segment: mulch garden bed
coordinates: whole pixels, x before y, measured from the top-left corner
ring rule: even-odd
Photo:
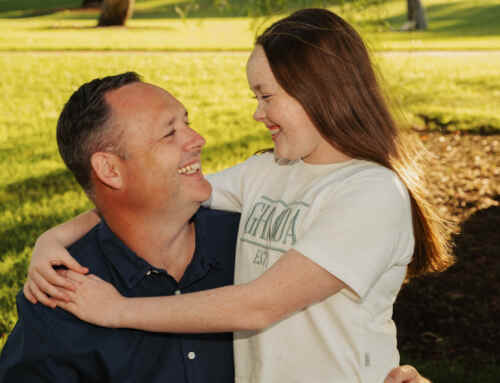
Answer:
[[[399,349],[411,360],[461,360],[465,365],[478,368],[483,364],[500,363],[500,135],[477,135],[458,133],[445,134],[419,132],[414,134],[424,145],[431,154],[431,162],[424,167],[430,182],[430,195],[440,212],[449,220],[455,222],[459,230],[452,235],[456,264],[443,273],[414,279],[402,289],[395,305],[394,316],[398,329]]]

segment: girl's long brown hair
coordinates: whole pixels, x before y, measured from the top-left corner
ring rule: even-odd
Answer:
[[[443,271],[454,262],[450,254],[445,225],[426,198],[420,170],[405,149],[400,133],[379,85],[366,47],[358,33],[344,20],[327,9],[301,9],[271,25],[255,42],[263,47],[273,73],[277,81],[288,94],[298,100],[318,130],[332,146],[351,157],[375,162],[396,172],[408,189],[411,201],[415,247],[414,256],[408,268],[408,278],[431,272]]]

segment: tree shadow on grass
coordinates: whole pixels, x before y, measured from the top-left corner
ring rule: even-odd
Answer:
[[[117,26],[97,27],[97,18],[96,20],[96,24],[89,26],[79,26],[75,25],[71,26],[65,25],[56,25],[46,26],[31,28],[31,30],[44,31],[53,31],[76,30],[90,30],[94,29],[105,30],[114,30],[112,29],[120,30],[143,31],[175,31],[176,28],[164,25],[140,26],[129,25],[123,26]]]
[[[9,184],[4,189],[7,194],[15,195],[12,199],[18,199],[13,203],[28,204],[35,206],[42,200],[54,195],[63,194],[70,190],[78,190],[79,186],[69,171],[62,169],[50,173],[40,177],[33,177],[20,181]],[[17,254],[27,246],[32,246],[39,235],[44,231],[60,222],[64,212],[59,210],[54,205],[54,214],[46,217],[36,215],[29,220],[25,219],[11,227],[3,228],[0,240],[0,262],[6,254],[13,252]]]
[[[500,322],[500,298],[498,294],[500,290],[500,242],[498,238],[498,229],[500,225],[500,206],[492,206],[486,209],[478,211],[462,224],[461,233],[455,236],[455,246],[456,264],[441,275],[418,278],[403,288],[395,305],[394,316],[398,330],[398,347],[414,359],[436,360],[458,359],[475,368],[482,364],[499,363],[500,345],[500,332],[497,327]],[[500,195],[495,199],[500,202]]]
[[[66,169],[60,169],[39,177],[32,177],[16,182],[9,184],[5,187],[6,192],[9,193],[17,194],[22,202],[27,202],[36,203],[42,199],[52,195],[62,194],[69,190],[77,190],[79,186],[70,172]]]
[[[50,15],[67,10],[68,9],[62,8],[54,8],[50,9],[35,9],[23,11],[22,13],[9,16],[8,16],[4,18],[13,19],[18,19],[31,18]]]
[[[429,25],[428,33],[437,34],[447,37],[484,36],[500,35],[500,24],[498,21],[500,18],[500,5],[496,4],[462,8],[459,3],[451,2],[447,4],[438,4],[425,6]],[[406,13],[395,16],[383,20],[391,25],[399,25],[406,21]],[[436,27],[436,23],[443,23]]]
[[[188,19],[248,17],[256,13],[256,4],[252,2],[237,0],[232,0],[224,6],[213,6],[213,0],[206,0],[198,1],[196,5],[189,1],[183,0],[172,1],[168,0],[158,0],[154,1],[145,1],[140,4],[136,3],[132,19]],[[16,11],[16,13],[4,17],[9,18],[26,18],[42,16],[54,14],[65,10],[67,14],[60,16],[65,19],[81,19],[98,18],[100,10],[97,8],[79,8],[80,2],[76,4],[68,0],[66,7],[39,9],[32,9],[22,5],[10,7],[9,11]],[[271,14],[282,13],[289,13],[294,10],[308,6],[321,6],[338,5],[339,0],[290,0],[281,6],[278,2],[267,2],[265,7],[270,7]],[[0,8],[0,12],[5,10]]]

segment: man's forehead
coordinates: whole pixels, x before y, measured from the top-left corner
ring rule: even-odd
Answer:
[[[171,93],[159,87],[152,84],[140,82],[135,82],[123,86],[115,90],[107,92],[105,96],[106,100],[114,112],[121,112],[126,114],[139,112],[142,108],[143,111],[151,111],[156,107],[162,108],[165,112],[184,113],[185,109],[181,102],[174,97]]]
[[[172,96],[166,91],[158,87],[151,84],[140,82],[135,82],[128,84],[124,85],[117,89],[109,90],[111,91],[106,92],[105,97],[108,102],[115,104],[125,104],[128,102],[133,102],[135,103],[145,98],[164,97]]]

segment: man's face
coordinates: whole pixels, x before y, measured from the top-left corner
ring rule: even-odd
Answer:
[[[192,207],[209,198],[212,188],[201,172],[200,154],[205,142],[204,138],[190,128],[186,109],[179,101],[166,91],[150,84],[137,82],[122,87],[106,94],[106,100],[111,107],[112,112],[110,121],[120,134],[119,139],[126,154],[124,159],[120,160],[123,171],[124,189],[128,206],[134,209],[144,210],[148,213],[161,212],[166,208],[175,208]]]

